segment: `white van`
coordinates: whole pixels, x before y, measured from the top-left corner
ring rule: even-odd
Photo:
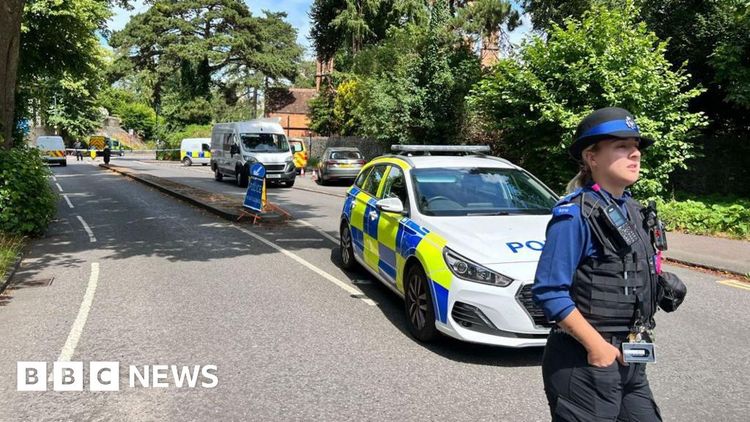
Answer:
[[[211,138],[186,138],[181,141],[180,152],[180,159],[184,166],[190,166],[193,164],[200,164],[204,166],[209,164],[211,157],[211,146],[210,148]]]
[[[265,165],[266,171],[266,178],[268,182],[282,183],[287,187],[292,187],[295,181],[296,174],[291,150],[283,129],[279,123],[279,119],[257,119],[243,122],[220,123],[213,126],[211,141],[211,168],[214,172],[216,181],[221,181],[225,176],[234,178],[238,186],[247,187],[250,166],[257,161]]]
[[[65,146],[62,137],[58,136],[39,136],[36,141],[36,146],[41,152],[43,160],[48,163],[56,163],[62,166],[67,166]]]

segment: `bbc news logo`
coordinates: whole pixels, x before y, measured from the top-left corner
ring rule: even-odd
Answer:
[[[84,362],[53,362],[51,374],[48,378],[48,362],[18,361],[17,366],[17,391],[46,391],[51,381],[53,391],[84,391],[84,378],[88,376],[88,390],[96,392],[103,391],[120,391],[120,362],[89,361],[88,372],[84,374]],[[145,365],[141,366],[131,365],[127,367],[129,388],[214,388],[218,385],[217,366],[213,365],[196,365],[188,366],[166,365]]]

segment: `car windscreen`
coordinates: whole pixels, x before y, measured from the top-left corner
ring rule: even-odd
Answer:
[[[535,215],[549,214],[557,200],[556,196],[527,173],[516,169],[486,168],[427,168],[411,170],[418,208],[422,214],[432,216],[506,215],[528,214]]]
[[[278,134],[258,133],[246,134],[240,134],[240,136],[245,150],[252,152],[286,152],[291,151],[285,135]]]
[[[330,154],[330,159],[335,160],[358,160],[362,158],[362,154],[357,151],[345,150],[340,150],[336,151],[332,151]]]

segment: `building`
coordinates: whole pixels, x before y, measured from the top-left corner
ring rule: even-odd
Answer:
[[[264,117],[275,118],[279,118],[288,138],[301,137],[307,137],[312,135],[309,128],[309,101],[317,95],[317,90],[313,88],[292,88],[277,87],[266,90],[265,98]]]

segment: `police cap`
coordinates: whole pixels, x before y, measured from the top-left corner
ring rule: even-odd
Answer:
[[[578,126],[575,135],[573,144],[570,147],[570,153],[577,160],[581,161],[583,150],[599,141],[606,139],[629,138],[635,138],[639,140],[639,147],[642,151],[652,145],[654,141],[641,135],[639,128],[634,118],[631,113],[624,109],[616,107],[608,107],[596,110],[584,118]]]

